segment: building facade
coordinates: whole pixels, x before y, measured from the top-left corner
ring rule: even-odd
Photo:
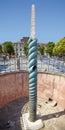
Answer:
[[[19,41],[14,43],[14,47],[15,55],[16,57],[20,57],[24,55],[23,50],[24,50],[24,46],[28,41],[29,37],[24,37]]]

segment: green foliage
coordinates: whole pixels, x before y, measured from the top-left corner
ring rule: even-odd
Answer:
[[[4,53],[8,54],[6,53],[10,54],[8,55],[14,54],[14,47],[12,42],[5,42],[4,45]]]
[[[0,54],[4,53],[3,52],[2,50],[2,46],[0,44]]]
[[[44,55],[44,48],[45,50],[44,45],[40,44],[38,47],[38,51],[39,51],[41,55]]]
[[[24,50],[23,51],[26,56],[28,55],[28,43],[25,43],[24,48]]]
[[[53,48],[55,47],[55,43],[51,42],[48,42],[45,50],[47,54],[49,54],[51,57],[53,54]]]
[[[53,53],[54,55],[65,56],[65,37],[61,39],[56,43],[56,44],[53,50]]]

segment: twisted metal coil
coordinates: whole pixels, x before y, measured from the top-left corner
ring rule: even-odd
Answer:
[[[28,44],[30,45],[28,46],[29,52],[28,50],[29,54],[28,52],[29,67],[29,119],[32,123],[33,122],[36,120],[36,111],[37,97],[37,40],[36,39],[34,40],[29,39]]]

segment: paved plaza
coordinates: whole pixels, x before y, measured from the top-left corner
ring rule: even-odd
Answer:
[[[7,104],[2,108],[0,110],[0,130],[24,130],[22,119],[22,114],[28,112],[28,98],[26,98],[20,99],[22,98],[18,99]],[[38,99],[37,108],[37,110],[39,114],[39,119],[40,117],[43,121],[45,126],[43,126],[45,127],[39,130],[65,130],[65,111],[54,101],[48,100],[48,101],[44,99]]]

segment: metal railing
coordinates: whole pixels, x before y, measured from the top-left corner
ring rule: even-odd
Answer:
[[[63,60],[59,60],[55,58],[48,58],[42,57],[38,57],[37,60],[37,65],[38,71],[42,71],[51,72],[63,73],[64,75],[65,71],[65,62]],[[22,71],[23,70],[28,71],[28,58],[24,56],[22,57],[13,59],[9,59],[5,60],[4,59],[0,59],[0,73],[3,73],[17,71]]]

